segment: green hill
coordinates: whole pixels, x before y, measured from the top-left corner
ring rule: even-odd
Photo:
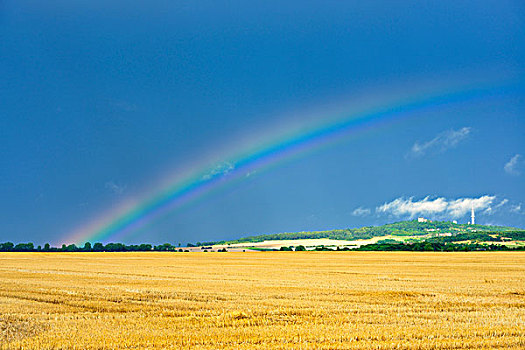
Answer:
[[[250,242],[260,242],[270,240],[318,239],[323,238],[342,240],[371,239],[370,238],[390,235],[405,236],[417,236],[422,235],[451,233],[452,235],[463,234],[484,233],[525,232],[519,229],[510,227],[498,226],[456,224],[448,221],[418,222],[416,219],[411,221],[404,221],[378,226],[373,226],[349,229],[340,229],[324,231],[309,231],[288,233],[266,234],[246,237],[231,241],[209,242],[204,244],[230,244]]]

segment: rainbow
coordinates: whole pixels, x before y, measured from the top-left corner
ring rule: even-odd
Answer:
[[[304,155],[308,151],[347,135],[351,132],[355,133],[390,122],[397,122],[422,110],[467,101],[503,91],[508,85],[493,85],[464,88],[445,92],[414,96],[364,110],[346,114],[307,129],[296,130],[279,139],[269,139],[233,156],[223,158],[222,166],[217,168],[207,166],[181,179],[173,180],[161,189],[146,196],[144,200],[133,203],[128,203],[68,235],[64,241],[70,243],[122,241],[131,234],[166,213],[177,209],[203,198],[221,188],[225,188],[245,179],[255,171],[266,170],[298,155]]]

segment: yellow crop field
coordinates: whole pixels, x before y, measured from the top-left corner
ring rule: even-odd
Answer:
[[[7,349],[359,349],[525,349],[525,253],[513,252],[467,253],[345,252],[191,253],[4,253],[0,254],[0,349]]]

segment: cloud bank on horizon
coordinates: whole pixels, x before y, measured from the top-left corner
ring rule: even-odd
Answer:
[[[440,197],[432,199],[428,196],[418,201],[414,201],[414,197],[406,198],[398,198],[390,202],[384,204],[376,208],[378,213],[387,213],[396,216],[404,216],[408,215],[411,219],[419,215],[430,215],[438,217],[448,217],[456,219],[464,216],[471,211],[471,207],[475,210],[485,210],[489,208],[496,198],[496,196],[485,195],[477,198],[460,198],[453,200],[448,200],[444,197]]]
[[[485,195],[478,197],[465,197],[454,199],[448,199],[444,197],[435,197],[427,196],[419,200],[415,200],[414,197],[400,197],[376,207],[374,212],[378,215],[386,215],[413,219],[418,216],[430,216],[431,218],[448,220],[461,218],[469,214],[471,210],[480,211],[485,215],[492,215],[502,208],[506,207],[508,212],[517,213],[521,212],[521,203],[517,204],[510,204],[507,198],[497,201],[497,196],[493,195]],[[355,209],[351,214],[355,216],[367,216],[372,214],[372,210],[361,206]]]

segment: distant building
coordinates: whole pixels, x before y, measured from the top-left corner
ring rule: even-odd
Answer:
[[[418,217],[418,222],[432,222],[431,220],[421,217]]]
[[[453,224],[457,224],[457,221],[455,220],[452,221]]]

